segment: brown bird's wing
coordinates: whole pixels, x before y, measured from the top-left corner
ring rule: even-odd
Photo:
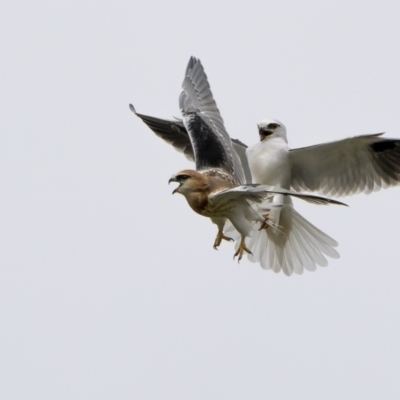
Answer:
[[[233,148],[231,139],[224,126],[222,118],[212,95],[206,75],[200,61],[193,57],[191,57],[187,68],[185,77],[182,85],[183,89],[179,99],[179,103],[183,116],[183,121],[189,135],[193,148],[195,158],[196,170],[202,170],[212,168],[220,168],[231,174],[241,183],[246,183],[246,177],[239,157]]]
[[[251,185],[242,185],[214,193],[209,196],[210,199],[215,200],[227,201],[233,199],[244,198],[251,201],[259,203],[263,201],[267,197],[271,195],[281,194],[285,196],[292,196],[317,205],[340,205],[347,206],[343,203],[329,198],[296,192],[272,186],[255,184]]]
[[[169,144],[170,144],[178,151],[184,154],[189,161],[194,161],[194,156],[192,144],[188,133],[184,125],[182,120],[166,120],[142,114],[136,112],[134,105],[130,104],[131,111],[137,116],[159,137]],[[239,158],[246,177],[245,182],[250,183],[252,182],[252,178],[246,154],[247,146],[239,140],[231,138],[233,147]]]
[[[189,161],[194,161],[193,148],[189,136],[185,127],[181,120],[165,120],[137,113],[133,105],[130,103],[130,109],[137,116],[159,137],[169,144],[170,144],[178,151],[183,153]]]

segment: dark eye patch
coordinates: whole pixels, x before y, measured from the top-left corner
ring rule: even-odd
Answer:
[[[183,181],[187,180],[189,177],[189,175],[183,174],[179,175],[177,177],[178,180]]]
[[[275,129],[279,127],[279,124],[275,123],[271,123],[267,125],[267,128],[271,129]]]

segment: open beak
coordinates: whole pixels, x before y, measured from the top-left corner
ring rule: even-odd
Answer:
[[[263,141],[266,137],[271,135],[274,132],[272,131],[267,130],[259,129],[260,142],[261,141]]]
[[[169,179],[168,184],[170,184],[172,182],[176,182],[180,183],[179,182],[175,177],[176,176],[173,176]],[[178,187],[173,190],[172,194],[175,194],[180,187],[181,185],[181,183]]]

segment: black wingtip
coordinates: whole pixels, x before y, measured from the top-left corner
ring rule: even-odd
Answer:
[[[388,150],[391,150],[395,148],[399,145],[400,141],[397,139],[382,139],[380,140],[370,144],[370,146],[374,151],[375,152],[384,152]]]
[[[189,63],[192,67],[198,60],[199,59],[194,56],[191,56],[189,62]]]
[[[188,63],[185,74],[186,77],[191,69],[192,70],[194,66],[198,63],[201,65],[201,63],[199,59],[193,56],[191,56]]]
[[[347,204],[336,200],[330,199],[329,199],[332,204],[344,206],[349,207]]]
[[[187,76],[189,72],[193,67],[196,61],[196,58],[193,56],[191,56],[188,63],[185,73],[185,77]]]
[[[137,114],[135,109],[133,105],[131,104],[129,104],[129,107],[132,112],[136,115]]]

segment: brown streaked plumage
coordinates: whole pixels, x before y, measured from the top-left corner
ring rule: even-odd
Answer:
[[[252,216],[253,222],[258,221],[265,223],[264,218],[252,209],[251,206],[244,197],[232,198],[228,199],[217,195],[223,193],[229,193],[229,190],[239,186],[236,179],[225,171],[220,169],[213,168],[202,171],[188,170],[183,170],[174,175],[168,182],[178,182],[179,186],[172,192],[182,194],[186,199],[190,207],[197,213],[203,216],[208,217],[218,226],[218,232],[213,246],[216,250],[223,240],[231,241],[232,239],[224,235],[223,230],[226,220],[229,219],[242,235],[242,240],[238,250],[235,254],[240,261],[244,252],[251,254],[250,250],[245,246],[245,238],[251,229],[251,225],[245,228],[245,234],[243,228],[233,222],[238,219],[233,217],[240,207],[250,208],[254,212],[247,212]]]
[[[209,197],[210,194],[218,193],[223,190],[232,188],[239,185],[235,179],[222,171],[213,169],[200,172],[193,170],[184,170],[179,172],[171,178],[169,182],[178,182],[181,184],[172,192],[184,195],[190,206],[195,212],[201,215],[209,217],[219,217],[216,214],[225,212],[222,206],[216,207],[210,202]]]
[[[197,213],[203,216],[211,218],[214,223],[218,225],[218,230],[216,238],[214,242],[214,249],[217,249],[223,240],[232,241],[233,239],[224,235],[223,230],[228,213],[232,210],[232,205],[215,205],[209,200],[209,195],[237,186],[237,181],[223,170],[214,169],[211,169],[200,172],[191,170],[184,170],[179,172],[170,179],[169,182],[177,182],[181,184],[172,192],[184,195],[190,207]]]

